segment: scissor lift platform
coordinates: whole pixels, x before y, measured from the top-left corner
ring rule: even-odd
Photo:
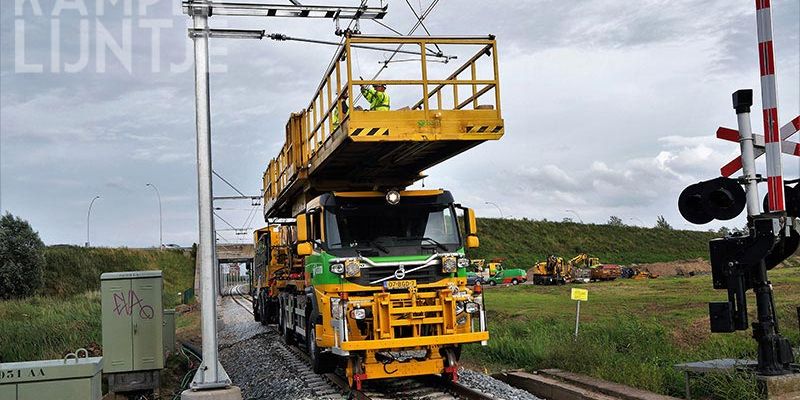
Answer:
[[[359,36],[348,38],[317,92],[309,107],[301,112],[292,114],[286,126],[286,142],[278,156],[270,162],[264,174],[264,218],[291,217],[301,211],[308,199],[324,191],[402,189],[423,177],[423,171],[488,140],[498,140],[505,132],[500,110],[496,45],[494,37],[474,38],[396,37],[392,38]],[[422,79],[380,81],[354,80],[350,71],[350,48],[364,43],[419,46],[421,57]],[[342,115],[342,92],[355,93],[354,88],[383,82],[394,88],[401,85],[419,85],[427,95],[414,105],[399,110],[383,111],[368,111],[354,108],[352,96],[346,99],[349,111],[339,122],[334,115]],[[446,80],[427,80],[426,49],[427,44],[461,44],[478,46],[480,51],[453,72]],[[475,64],[483,57],[489,57],[492,71],[490,79],[478,80]],[[452,105],[443,105],[442,90],[452,90]],[[460,100],[458,92],[459,86],[471,89]],[[469,72],[470,78],[458,78]]]

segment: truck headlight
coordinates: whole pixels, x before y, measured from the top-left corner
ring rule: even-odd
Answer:
[[[457,271],[458,265],[456,258],[451,256],[446,256],[442,258],[442,272],[447,273],[453,273]]]
[[[466,258],[459,258],[458,261],[458,266],[461,268],[467,268],[470,264],[470,260]]]
[[[394,190],[390,190],[386,195],[385,197],[388,204],[393,205],[397,205],[400,201],[400,194],[398,191]]]
[[[465,305],[465,311],[470,314],[472,314],[476,313],[480,310],[480,306],[478,303],[474,302],[467,302]]]
[[[351,310],[349,314],[352,319],[358,320],[362,320],[366,318],[366,309],[360,308],[355,308]]]
[[[344,267],[345,269],[345,277],[357,277],[361,276],[361,266],[360,262],[356,259],[346,260]]]
[[[344,264],[340,263],[336,263],[331,265],[330,266],[330,271],[333,273],[337,274],[341,274],[344,272],[345,268],[344,269]]]

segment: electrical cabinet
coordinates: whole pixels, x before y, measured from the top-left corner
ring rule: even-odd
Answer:
[[[100,400],[102,396],[102,375],[103,357],[75,358],[5,363],[0,364],[0,400],[29,400],[52,399],[75,400]]]
[[[176,335],[175,314],[175,309],[165,309],[163,312],[163,338],[164,352],[165,356],[171,354],[175,352]]]
[[[101,275],[102,318],[102,329],[104,365],[104,373],[115,373],[162,369],[164,364],[163,337],[163,315],[162,294],[163,284],[161,271],[137,271],[125,272],[105,273]]]

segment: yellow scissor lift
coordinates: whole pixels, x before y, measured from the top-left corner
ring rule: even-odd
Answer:
[[[264,174],[264,212],[266,218],[291,217],[304,208],[307,200],[324,191],[402,189],[420,179],[422,171],[486,141],[499,139],[504,134],[504,123],[501,116],[497,50],[494,37],[400,37],[352,36],[345,40],[306,110],[292,114],[286,125],[286,141],[278,156],[270,162]],[[396,46],[419,51],[419,69],[417,79],[364,80],[354,76],[352,60],[353,50],[363,47],[392,49]],[[354,97],[361,85],[372,85],[378,83],[387,84],[390,94],[393,88],[417,87],[422,97],[415,103],[402,105],[392,104],[392,111],[372,111],[357,109]],[[456,45],[479,50],[443,79],[429,79],[430,46]],[[350,94],[347,100],[349,113],[343,114],[341,100],[345,92]]]

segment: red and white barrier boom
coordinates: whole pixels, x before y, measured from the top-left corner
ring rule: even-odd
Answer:
[[[765,142],[769,204],[770,211],[781,212],[785,210],[781,156],[781,140],[779,135],[778,110],[776,87],[775,62],[772,35],[772,21],[770,0],[756,0],[756,8],[759,56],[761,82],[763,117]]]

